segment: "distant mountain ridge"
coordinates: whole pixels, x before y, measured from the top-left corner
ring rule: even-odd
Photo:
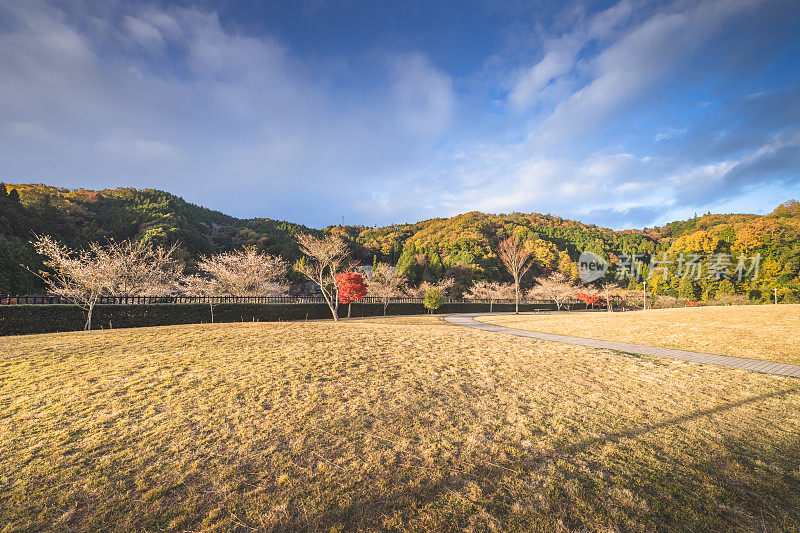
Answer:
[[[333,226],[320,230],[289,222],[265,218],[241,219],[188,202],[163,190],[123,188],[100,190],[58,188],[42,184],[21,183],[0,188],[0,292],[13,293],[39,291],[38,281],[20,265],[34,268],[41,264],[28,243],[34,234],[49,234],[76,248],[90,241],[140,239],[164,245],[178,240],[190,271],[197,257],[250,244],[292,262],[300,257],[294,237],[302,232],[339,234],[350,242],[353,255],[364,263],[389,262],[405,269],[412,284],[445,276],[455,277],[463,288],[478,278],[502,279],[506,277],[493,251],[500,239],[513,234],[529,241],[536,257],[535,275],[557,269],[575,278],[579,252],[590,249],[614,263],[621,255],[641,254],[646,261],[652,254],[688,252],[719,253],[759,253],[778,264],[774,282],[787,287],[800,286],[800,204],[793,199],[779,206],[769,215],[737,214],[709,214],[688,220],[672,222],[661,227],[618,231],[550,215],[513,213],[499,215],[471,212],[449,217],[383,227]],[[700,283],[696,290],[699,294],[716,288]],[[742,291],[761,291],[750,287],[740,287]],[[665,291],[679,291],[670,285]]]

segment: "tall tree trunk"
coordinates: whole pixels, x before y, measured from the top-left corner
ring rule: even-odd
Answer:
[[[515,314],[519,314],[519,297],[520,299],[519,290],[519,278],[517,275],[515,278],[515,298],[516,296],[515,302],[516,300]]]
[[[314,281],[319,284],[319,287],[324,299],[330,310],[332,314],[334,321],[339,321],[338,312],[338,296],[336,292],[329,294],[325,288],[324,281],[324,277]],[[336,301],[332,300],[335,296]]]
[[[325,296],[326,303],[328,304],[329,308],[331,311],[334,321],[338,321],[339,319],[338,314],[338,310],[335,304],[331,300],[328,296]]]
[[[95,301],[91,301],[89,304],[87,315],[87,319],[86,321],[84,330],[86,331],[90,331],[91,329],[92,318],[93,310],[95,303]]]
[[[493,301],[494,300],[490,299],[490,313],[492,313]]]
[[[338,312],[338,307],[334,301],[332,301],[332,297],[323,289],[321,288],[324,299],[330,310],[332,314],[334,321],[339,321]]]
[[[211,323],[214,323],[213,304],[213,301],[210,296],[209,299],[210,313],[211,319]]]
[[[348,313],[347,317],[350,318],[351,316],[351,310],[352,302],[350,303],[348,303]]]

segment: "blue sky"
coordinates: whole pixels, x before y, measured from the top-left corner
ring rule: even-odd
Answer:
[[[162,188],[199,204],[237,216],[286,219],[317,227],[338,223],[381,225],[468,212],[543,212],[617,228],[651,226],[705,212],[770,212],[778,203],[800,195],[800,2],[793,0],[726,0],[659,2],[366,2],[325,0],[273,2],[61,2],[0,0],[0,179],[87,188],[127,186]]]

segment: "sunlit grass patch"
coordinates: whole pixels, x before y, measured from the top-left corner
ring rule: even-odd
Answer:
[[[11,529],[282,530],[313,529],[605,530],[799,528],[800,448],[800,385],[794,380],[548,343],[450,326],[433,316],[328,322],[199,325],[5,338],[0,359],[0,521]]]
[[[537,315],[500,315],[479,317],[478,320],[516,328],[589,338],[612,340],[709,353],[752,358],[785,363],[800,364],[800,305],[781,305],[716,306],[609,313],[557,313]]]

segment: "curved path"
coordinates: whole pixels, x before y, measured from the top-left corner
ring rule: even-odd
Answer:
[[[490,324],[474,320],[478,316],[486,316],[491,314],[485,313],[465,313],[445,316],[444,320],[452,324],[487,331],[563,343],[605,349],[650,356],[661,357],[685,361],[715,365],[774,375],[800,378],[800,365],[796,365],[764,361],[753,359],[702,353],[682,350],[614,341],[601,340],[538,332]]]

